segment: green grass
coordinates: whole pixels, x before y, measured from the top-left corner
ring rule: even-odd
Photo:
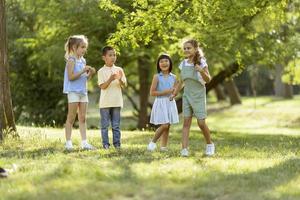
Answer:
[[[228,107],[227,103],[209,105],[209,113],[208,123],[212,131],[212,136],[216,145],[217,154],[211,158],[203,157],[204,144],[203,139],[194,121],[190,137],[190,157],[184,158],[179,157],[181,133],[181,125],[172,126],[168,152],[157,152],[151,153],[146,151],[146,145],[154,132],[122,131],[122,150],[118,151],[111,149],[107,151],[101,149],[99,130],[88,130],[89,138],[92,144],[99,148],[95,151],[81,151],[78,147],[80,142],[78,130],[74,131],[74,143],[77,148],[72,152],[65,152],[63,147],[64,139],[63,129],[18,127],[21,137],[18,141],[8,138],[0,147],[0,165],[9,169],[14,162],[19,168],[6,179],[0,179],[0,199],[145,199],[176,199],[253,200],[300,199],[300,153],[299,149],[300,139],[300,98],[296,96],[295,100],[282,100],[265,97],[256,99],[256,108],[252,98],[243,99],[243,105]]]

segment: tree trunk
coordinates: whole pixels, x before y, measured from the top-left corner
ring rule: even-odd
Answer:
[[[0,106],[0,141],[4,140],[3,139],[3,124],[4,120],[3,120],[4,118],[3,113],[4,115],[3,106]],[[0,97],[0,105],[2,105],[2,98],[3,96],[1,92]],[[0,88],[2,86],[1,82],[0,84]]]
[[[146,128],[148,123],[149,123],[148,118],[148,111],[147,113],[148,104],[149,92],[150,86],[149,79],[150,73],[150,69],[149,67],[150,65],[148,56],[144,55],[138,58],[139,85],[140,83],[139,98],[139,102],[140,108],[138,123],[138,128],[141,129]]]
[[[214,89],[218,102],[221,101],[226,100],[226,98],[225,94],[223,90],[223,88],[219,83]]]
[[[5,0],[0,0],[0,83],[0,93],[1,91],[0,100],[0,123],[1,135],[0,137],[3,138],[3,129],[5,128],[9,128],[15,131],[16,129],[12,108],[11,93],[10,94],[9,79],[8,65],[7,54],[7,50],[6,29],[5,8]]]
[[[1,66],[3,66],[2,57],[2,48],[1,46],[0,58],[0,90],[1,88],[0,95],[0,141],[4,140],[3,139],[3,131],[5,128],[5,119],[4,114],[3,97],[3,92],[1,91],[3,91],[2,87],[3,89],[3,83],[2,76],[3,78],[2,74],[4,73],[3,67]],[[2,12],[1,6],[0,4],[0,12]],[[0,20],[0,27],[2,27],[1,22]],[[1,5],[2,3],[1,0],[0,1]],[[2,44],[0,44],[1,45],[2,47]]]
[[[291,99],[293,98],[293,86],[289,84],[284,83],[285,89],[284,98]]]
[[[279,97],[283,97],[289,99],[293,98],[293,90],[292,85],[284,83],[283,84],[281,77],[282,79],[283,69],[283,65],[279,64],[278,63],[275,67],[275,79],[274,84],[275,92],[275,96]]]
[[[275,96],[279,97],[283,97],[284,95],[284,85],[281,79],[282,75],[283,67],[281,64],[277,64],[275,67],[275,78],[274,82]]]
[[[240,95],[236,86],[232,78],[230,78],[230,79],[224,82],[224,85],[226,89],[226,91],[230,99],[230,101],[231,105],[240,104],[241,104],[241,100]]]
[[[5,115],[7,122],[7,128],[8,126],[11,130],[16,131],[16,128],[14,116],[12,103],[11,96],[10,86],[9,79],[8,75],[9,75],[8,65],[6,65],[4,79],[4,90],[3,94],[4,98],[4,103]]]
[[[5,42],[4,37],[5,39],[4,33],[5,33],[4,29],[5,25],[5,17],[4,19],[5,11],[5,4],[4,0],[0,0],[0,140],[3,140],[3,131],[5,122],[4,120],[4,116],[3,91],[3,75],[5,71],[4,69],[5,57]]]

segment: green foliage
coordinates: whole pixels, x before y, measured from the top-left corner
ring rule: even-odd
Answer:
[[[116,32],[112,34],[108,42],[117,46],[138,48],[143,45],[149,45],[150,41],[176,56],[181,54],[180,46],[183,38],[192,37],[200,41],[202,46],[211,65],[221,63],[225,66],[236,60],[241,64],[246,65],[254,64],[260,61],[269,65],[280,62],[297,52],[297,45],[284,46],[279,44],[282,38],[281,32],[284,32],[283,25],[289,23],[291,17],[286,16],[291,15],[294,21],[299,21],[294,9],[290,11],[287,7],[295,6],[296,10],[299,6],[296,2],[290,2],[286,0],[271,1],[249,1],[245,2],[241,1],[181,1],[168,0],[164,1],[132,1],[132,8],[126,10],[120,5],[118,1],[110,1],[107,7],[101,2],[102,7],[111,11],[122,9],[122,12],[115,12],[123,17],[123,20],[119,22]],[[290,39],[295,31],[295,26],[291,26],[288,33],[285,37]],[[279,56],[277,55],[283,51],[287,52]],[[281,42],[288,44],[286,40]]]
[[[69,35],[80,34],[88,35],[90,46],[86,57],[88,64],[98,68],[101,62],[100,49],[104,44],[106,38],[115,25],[116,22],[109,16],[101,14],[97,0],[89,1],[77,0],[72,2],[55,0],[47,1],[27,1],[9,0],[7,4],[7,10],[10,70],[13,103],[15,107],[16,118],[20,124],[55,125],[61,125],[64,123],[66,114],[66,97],[62,93],[64,66],[65,68],[64,53],[64,44]],[[90,89],[97,83],[95,79]]]
[[[285,69],[285,70],[284,74],[282,78],[283,82],[291,84],[300,84],[300,58],[298,58],[290,61]]]
[[[123,67],[132,85],[127,91],[129,96],[138,93],[138,58],[149,58],[148,63],[152,63],[151,70],[151,76],[155,71],[155,61],[159,53],[164,52],[171,54],[176,67],[182,58],[181,43],[185,38],[192,37],[200,41],[209,63],[213,75],[217,73],[232,62],[238,62],[243,66],[255,65],[271,67],[278,62],[289,66],[285,71],[290,74],[298,71],[290,67],[297,56],[299,49],[299,0],[292,1],[284,0],[270,1],[266,0],[232,1],[226,0],[204,1],[192,0],[188,1],[180,0],[167,0],[161,1],[153,0],[123,1],[101,0],[75,0],[71,3],[67,1],[55,0],[44,1],[40,0],[7,0],[7,12],[10,74],[12,89],[13,101],[18,122],[43,125],[62,125],[66,114],[66,99],[62,92],[62,83],[65,64],[63,46],[68,36],[75,34],[86,34],[89,39],[89,48],[86,56],[88,64],[99,69],[102,64],[100,50],[106,43],[114,46],[120,54],[117,64]],[[88,89],[93,90],[97,84],[95,78]],[[297,72],[292,81],[297,82]]]

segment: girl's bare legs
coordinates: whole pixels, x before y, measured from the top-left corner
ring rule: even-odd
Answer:
[[[81,133],[81,138],[83,141],[86,140],[86,117],[87,107],[87,103],[85,102],[80,102],[79,105],[78,119],[79,123],[80,135]]]
[[[66,139],[67,141],[71,140],[71,134],[73,125],[76,117],[77,111],[78,103],[74,102],[76,103],[68,103],[68,113],[66,122],[65,127],[65,133]]]
[[[206,124],[205,119],[203,119],[201,120],[199,119],[197,120],[199,128],[201,129],[206,141],[207,145],[206,144],[206,149],[205,154],[208,156],[213,156],[215,153],[215,146],[212,142],[210,135],[210,132],[208,126]]]
[[[205,121],[205,119],[197,119],[197,121],[198,125],[202,132],[205,138],[207,144],[212,144],[212,141],[210,135],[210,131]]]
[[[162,126],[161,124],[159,128],[157,128],[157,129],[154,136],[152,140],[152,142],[156,143],[157,141],[165,131],[166,130],[169,128],[169,124],[162,124]]]
[[[184,117],[184,120],[182,132],[182,149],[184,149],[188,147],[189,139],[189,133],[192,120],[192,117]]]
[[[169,124],[168,128],[166,128],[161,137],[161,147],[166,147],[168,142],[169,134],[170,125]]]

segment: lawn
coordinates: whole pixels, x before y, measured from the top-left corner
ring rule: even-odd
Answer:
[[[227,103],[210,103],[208,123],[216,146],[217,154],[213,157],[203,157],[204,143],[203,138],[194,122],[191,130],[190,141],[190,157],[186,158],[180,157],[181,124],[172,127],[168,152],[157,152],[151,153],[146,151],[146,146],[153,134],[151,131],[131,131],[123,130],[122,135],[122,149],[118,151],[114,149],[106,150],[101,149],[99,130],[93,129],[88,131],[90,142],[99,149],[92,151],[82,151],[78,148],[80,141],[77,129],[74,133],[74,144],[78,147],[72,152],[65,152],[63,147],[64,139],[63,129],[45,128],[17,127],[21,136],[19,140],[7,139],[0,147],[0,165],[10,169],[12,164],[16,164],[17,170],[6,179],[0,179],[0,199],[136,199],[173,199],[253,200],[300,199],[300,150],[300,97],[296,96],[293,100],[274,99],[270,97],[250,98],[244,98],[242,105],[229,107]]]

